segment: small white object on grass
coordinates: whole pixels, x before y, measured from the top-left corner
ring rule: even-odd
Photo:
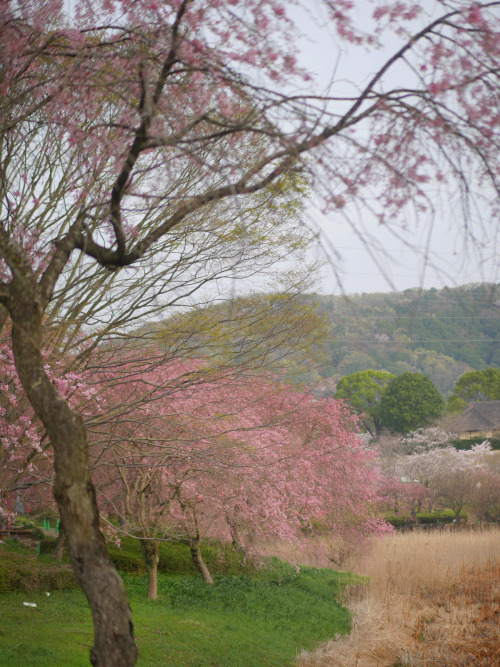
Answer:
[[[27,602],[23,602],[23,605],[29,607],[37,607],[37,604],[35,603]]]
[[[46,592],[46,596],[50,596],[50,592]]]

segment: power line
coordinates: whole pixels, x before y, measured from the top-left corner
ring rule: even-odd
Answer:
[[[372,295],[368,293],[345,295],[347,296],[337,295],[318,295],[323,298],[331,297],[345,301],[363,300],[368,299],[371,301],[383,301],[387,303],[388,300],[397,304],[401,303],[411,305],[417,305],[421,303],[431,302],[440,305],[448,303],[459,303],[466,306],[478,304],[485,304],[498,306],[496,302],[493,302],[493,298],[500,300],[500,292],[492,295],[492,298],[485,301],[480,301],[472,298],[466,303],[465,294],[463,298],[450,299],[430,298],[415,299],[411,300],[407,297],[401,297],[391,296],[390,292],[386,296]]]
[[[337,316],[333,315],[332,317],[358,319],[362,320],[367,319],[377,319],[400,320],[423,320],[427,319],[435,321],[446,319],[450,319],[454,320],[458,319],[491,320],[500,320],[500,316],[446,316],[432,315],[420,316],[404,315],[400,316],[386,315],[364,315],[350,314],[340,314]]]
[[[432,250],[431,248],[430,254],[457,256],[469,256],[472,254],[476,254],[482,256],[487,252],[481,249],[466,251],[452,251]],[[430,249],[424,247],[406,248],[390,249],[384,247],[383,249],[384,253],[398,253],[407,251],[411,254],[414,255],[419,253],[428,254]],[[335,250],[357,250],[366,251],[366,247],[360,246],[339,246],[335,245]]]
[[[335,342],[344,344],[347,343],[362,343],[369,344],[374,343],[381,344],[406,345],[427,343],[487,343],[500,342],[500,339],[439,339],[427,340],[405,341],[399,341],[391,339],[387,340],[375,340],[345,339],[327,339],[327,342]]]

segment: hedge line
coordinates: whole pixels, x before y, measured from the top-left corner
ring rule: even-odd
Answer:
[[[455,514],[450,510],[443,510],[430,513],[422,512],[416,514],[417,522],[419,524],[424,524],[428,525],[433,524],[449,524],[454,522]],[[415,524],[415,517],[408,514],[397,515],[391,514],[386,514],[384,517],[386,521],[396,527],[400,527],[406,525]],[[466,512],[462,511],[460,514],[461,521],[466,522],[468,521],[468,516]]]
[[[203,557],[210,571],[214,574],[233,574],[252,573],[256,568],[257,562],[231,546],[212,541],[201,544],[201,549]],[[130,537],[126,537],[121,540],[120,547],[112,543],[108,543],[108,554],[120,572],[136,576],[141,576],[145,574],[145,567],[141,551],[139,540]],[[165,541],[160,543],[158,571],[167,574],[193,574],[197,571],[192,561],[188,546]],[[51,554],[55,551],[57,538],[46,537],[39,542],[39,555]]]
[[[452,441],[452,445],[458,450],[470,450],[475,445],[480,444],[486,440],[490,443],[492,450],[500,450],[500,439],[494,438],[489,439],[482,437],[478,438],[464,439]]]
[[[201,547],[202,555],[208,567],[212,574],[221,574],[232,575],[254,572],[257,563],[241,552],[235,549],[230,545],[224,545],[215,541],[203,543]],[[159,544],[158,571],[166,574],[193,574],[197,571],[192,561],[189,546],[166,541]],[[108,553],[119,571],[129,574],[139,576],[145,574],[145,568],[141,552],[139,540],[127,537],[121,540],[120,548],[113,544],[108,544]]]

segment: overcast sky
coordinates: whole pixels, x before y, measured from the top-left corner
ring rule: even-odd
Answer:
[[[496,234],[479,246],[465,245],[459,228],[453,224],[453,215],[431,221],[423,219],[418,231],[412,227],[399,240],[379,226],[367,211],[361,211],[361,218],[354,223],[358,230],[363,226],[364,243],[339,214],[324,215],[311,203],[308,211],[311,222],[322,233],[322,240],[314,252],[319,257],[328,256],[328,264],[323,272],[322,292],[327,293],[350,293],[400,290],[420,286],[425,288],[461,285],[472,282],[498,282],[500,278]],[[371,74],[396,50],[398,43],[396,39],[386,42],[387,48],[383,51],[367,52],[343,45],[340,53],[335,40],[325,27],[318,27],[305,14],[291,14],[310,38],[300,43],[298,56],[299,62],[315,75],[319,91],[327,88],[335,68],[335,79],[343,81],[347,87],[349,81],[357,81],[359,85],[366,84]],[[373,10],[373,4],[360,0],[355,8],[362,21]],[[328,23],[321,19],[319,4],[311,0],[314,12],[324,26]],[[436,7],[436,2],[429,0],[428,7]],[[453,214],[451,201],[449,212]],[[340,288],[338,277],[343,281]]]

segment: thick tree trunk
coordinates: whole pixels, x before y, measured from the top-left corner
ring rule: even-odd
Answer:
[[[190,548],[191,556],[194,564],[202,576],[204,581],[209,585],[213,585],[214,581],[203,559],[201,552],[200,544],[199,540],[191,540],[189,544]]]
[[[123,582],[109,558],[101,531],[94,487],[91,479],[86,431],[82,417],[71,409],[58,393],[45,373],[41,355],[41,316],[36,299],[30,299],[23,286],[8,305],[13,325],[13,347],[16,366],[22,384],[36,413],[42,421],[50,437],[53,448],[56,477],[54,492],[68,543],[69,552],[76,577],[88,600],[92,611],[95,633],[95,642],[91,652],[91,664],[101,667],[126,667],[135,665],[138,655],[134,640],[132,617]]]
[[[158,572],[159,550],[159,545],[157,541],[153,540],[141,540],[140,543],[146,568],[148,580],[148,591],[147,595],[148,599],[157,599],[157,584]]]

